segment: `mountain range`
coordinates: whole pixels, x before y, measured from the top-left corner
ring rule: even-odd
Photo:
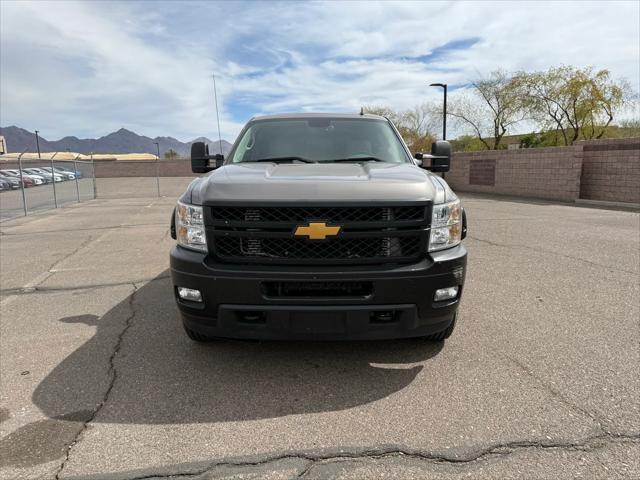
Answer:
[[[209,145],[210,154],[220,153],[220,145],[225,155],[230,151],[232,144],[224,140],[220,142],[211,140],[205,137],[200,137],[188,142],[183,142],[171,137],[160,137],[152,138],[140,135],[124,128],[96,139],[80,139],[74,136],[68,136],[58,140],[51,141],[39,135],[40,152],[68,151],[86,154],[93,152],[104,154],[144,153],[157,154],[157,148],[155,144],[157,141],[162,156],[171,149],[177,152],[179,156],[186,157],[190,155],[191,144],[198,141],[203,141]],[[0,127],[0,135],[4,136],[8,152],[14,153],[23,151],[32,152],[37,152],[35,133],[16,126]]]

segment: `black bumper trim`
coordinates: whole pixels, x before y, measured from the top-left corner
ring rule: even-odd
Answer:
[[[183,313],[182,320],[188,328],[212,337],[265,340],[365,340],[399,338],[424,336],[447,329],[453,319],[451,314],[435,318],[428,324],[421,323],[415,305],[401,305],[378,305],[341,307],[313,306],[220,305],[217,319],[200,317]],[[389,313],[393,315],[379,315]]]
[[[341,267],[304,269],[300,268],[231,266],[211,263],[204,254],[174,247],[171,253],[171,273],[174,285],[197,289],[202,292],[204,303],[196,305],[176,300],[187,328],[206,335],[222,337],[256,339],[374,339],[407,337],[428,335],[445,329],[453,319],[459,304],[465,279],[466,251],[462,245],[452,249],[434,253],[431,257],[414,264],[365,269]],[[365,298],[342,297],[284,298],[272,298],[265,294],[264,283],[272,281],[317,282],[344,282],[350,280],[367,281],[373,284],[373,294]],[[461,288],[458,298],[453,301],[435,304],[433,298],[435,290],[457,285]],[[245,319],[243,311],[251,313]],[[380,312],[385,313],[376,320]]]

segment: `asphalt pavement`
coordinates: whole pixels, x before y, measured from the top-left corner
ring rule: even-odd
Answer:
[[[310,479],[425,478],[640,478],[640,291],[640,217],[638,213],[499,198],[464,196],[469,221],[467,282],[456,331],[445,343],[430,343],[419,340],[332,343],[220,341],[205,345],[193,343],[183,334],[168,277],[169,219],[175,198],[101,198],[32,216],[6,221],[0,226],[0,380],[0,478],[153,478],[157,477]]]

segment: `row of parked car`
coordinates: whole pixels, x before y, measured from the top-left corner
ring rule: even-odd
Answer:
[[[77,170],[74,171],[59,167],[30,167],[22,169],[22,177],[19,169],[0,169],[0,191],[12,190],[22,188],[20,183],[22,179],[22,187],[27,188],[52,183],[78,179],[82,178],[82,173]]]

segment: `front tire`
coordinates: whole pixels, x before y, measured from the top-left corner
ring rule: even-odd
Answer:
[[[214,338],[208,336],[192,330],[191,329],[187,327],[187,325],[183,323],[183,327],[187,336],[192,340],[196,342],[202,343],[206,343],[210,342],[214,340]]]
[[[456,323],[457,311],[454,315],[452,320],[449,326],[444,330],[423,337],[426,341],[437,342],[443,341],[450,337],[455,327]]]

